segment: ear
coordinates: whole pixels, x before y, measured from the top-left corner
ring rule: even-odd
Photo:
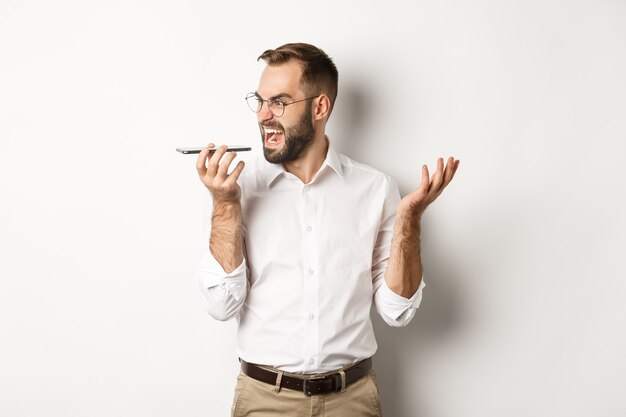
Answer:
[[[313,114],[314,120],[318,120],[327,119],[329,115],[331,107],[329,98],[326,94],[322,94],[314,100],[315,105],[313,108]]]

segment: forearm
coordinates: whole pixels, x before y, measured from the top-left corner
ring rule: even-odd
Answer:
[[[243,242],[242,225],[241,204],[238,202],[231,202],[215,203],[213,208],[211,232],[209,242],[209,248],[213,256],[227,273],[234,271],[243,261]]]
[[[390,254],[385,275],[385,279],[388,286],[393,292],[406,298],[413,296],[419,287],[422,277],[422,269],[420,247],[420,216],[411,215],[398,213],[394,227]]]

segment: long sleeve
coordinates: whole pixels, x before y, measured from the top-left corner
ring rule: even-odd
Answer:
[[[245,258],[240,266],[230,273],[226,273],[207,248],[207,250],[202,257],[197,274],[197,282],[205,307],[210,315],[217,320],[225,321],[235,316],[243,304],[247,294],[247,268]]]
[[[396,213],[396,207],[400,200],[400,195],[397,186],[392,180],[388,179],[387,191],[381,218],[381,222],[376,241],[373,254],[372,272],[374,291],[374,302],[377,311],[387,324],[395,327],[406,326],[412,319],[421,302],[423,289],[425,285],[423,278],[419,287],[413,296],[409,298],[402,297],[391,290],[386,283],[384,278],[390,253]]]

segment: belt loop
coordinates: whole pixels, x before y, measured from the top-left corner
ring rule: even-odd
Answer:
[[[341,393],[344,393],[346,390],[346,375],[344,369],[341,369],[337,372],[340,374],[341,378]]]
[[[278,371],[275,385],[274,392],[276,394],[278,394],[280,392],[281,388],[281,383],[283,375],[283,371]]]

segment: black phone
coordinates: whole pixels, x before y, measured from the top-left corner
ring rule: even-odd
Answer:
[[[186,147],[176,148],[176,151],[185,154],[199,154],[202,150],[206,149],[206,146],[199,146],[197,147]],[[226,152],[230,152],[237,151],[235,152],[247,151],[251,151],[251,147],[240,145],[228,145]],[[211,149],[210,152],[214,152],[218,147]]]

